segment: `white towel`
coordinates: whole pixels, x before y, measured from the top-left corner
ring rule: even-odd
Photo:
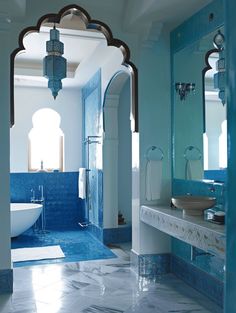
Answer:
[[[146,169],[146,200],[150,201],[152,200],[156,200],[160,199],[162,180],[162,160],[151,160],[147,162]]]
[[[84,199],[86,199],[86,168],[80,168],[79,171],[78,188],[78,194],[79,198]]]
[[[188,180],[199,180],[203,179],[203,169],[202,160],[200,159],[196,160],[188,160],[186,161],[185,178]]]

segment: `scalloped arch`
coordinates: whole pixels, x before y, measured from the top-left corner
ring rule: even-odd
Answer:
[[[205,119],[206,115],[205,110],[205,76],[207,71],[212,69],[212,68],[209,62],[209,58],[211,54],[215,53],[219,53],[220,50],[216,48],[209,50],[205,55],[205,63],[206,67],[202,70],[202,90],[203,108],[203,132],[204,134],[206,130]]]
[[[32,32],[39,32],[42,24],[46,22],[56,23],[60,23],[61,19],[67,15],[72,14],[80,16],[86,27],[86,29],[95,29],[100,32],[103,33],[107,41],[107,45],[116,47],[120,49],[123,55],[123,60],[122,65],[126,66],[129,70],[131,74],[132,85],[131,96],[132,94],[131,109],[130,107],[131,115],[133,120],[131,124],[134,132],[138,132],[138,72],[136,67],[130,60],[130,51],[127,45],[122,41],[113,37],[112,33],[109,27],[104,23],[100,21],[91,19],[91,18],[87,11],[81,7],[77,5],[72,4],[64,7],[56,14],[52,13],[42,16],[38,21],[36,26],[31,26],[24,29],[20,33],[18,41],[18,47],[11,53],[10,68],[10,119],[11,128],[14,124],[14,65],[15,57],[17,53],[25,49],[23,42],[24,36]]]

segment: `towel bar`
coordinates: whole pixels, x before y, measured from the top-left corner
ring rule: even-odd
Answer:
[[[146,151],[145,156],[147,160],[148,161],[152,160],[150,158],[150,152],[155,150],[159,151],[160,155],[160,156],[159,160],[163,160],[164,156],[164,154],[163,150],[159,147],[152,145],[154,146],[150,146]]]
[[[187,161],[192,160],[201,160],[202,156],[202,154],[199,148],[198,148],[194,146],[190,145],[189,147],[188,145],[184,151],[184,157]]]

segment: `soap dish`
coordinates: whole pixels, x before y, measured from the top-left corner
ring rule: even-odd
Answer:
[[[225,224],[225,212],[221,211],[219,211],[215,212],[212,216],[211,214],[211,217],[210,219],[207,220],[213,223],[221,225]]]
[[[225,224],[224,221],[220,222],[221,221],[217,221],[213,219],[208,219],[206,220],[212,223],[220,225],[224,225]]]

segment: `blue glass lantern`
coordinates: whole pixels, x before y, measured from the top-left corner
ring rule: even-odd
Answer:
[[[44,77],[48,77],[48,88],[50,88],[52,92],[54,98],[55,100],[57,96],[60,89],[62,89],[62,84],[61,80],[66,77],[67,60],[61,55],[64,53],[64,45],[59,39],[59,31],[54,27],[54,28],[50,30],[50,40],[46,42],[46,50],[48,54],[43,60],[43,67]]]

